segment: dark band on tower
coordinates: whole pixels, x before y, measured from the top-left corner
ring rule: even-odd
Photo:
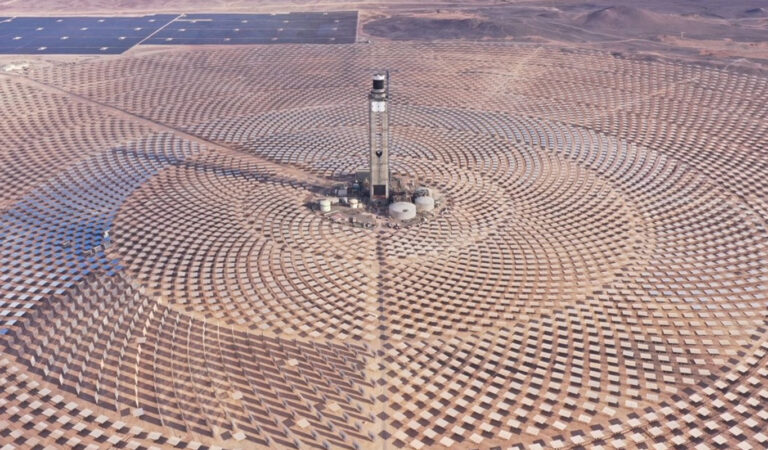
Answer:
[[[369,95],[369,134],[370,156],[370,200],[385,200],[389,197],[390,175],[388,156],[389,140],[389,114],[386,78],[385,74],[375,74],[373,78],[372,90]]]

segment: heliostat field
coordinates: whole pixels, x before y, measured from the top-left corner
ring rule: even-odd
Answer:
[[[611,448],[765,448],[768,443],[768,335],[766,331],[768,86],[766,77],[701,66],[623,59],[598,51],[566,51],[539,45],[500,43],[380,43],[369,44],[256,46],[176,49],[36,68],[0,78],[3,108],[0,123],[0,289],[1,367],[0,442],[12,446],[234,448]],[[330,220],[305,206],[320,187],[352,175],[368,161],[366,96],[372,71],[388,69],[391,76],[391,165],[393,174],[415,177],[440,191],[446,203],[434,219],[406,227],[356,227]]]
[[[356,41],[357,11],[342,11],[338,12],[314,12],[255,14],[155,14],[140,16],[116,16],[8,17],[0,18],[0,54],[34,54],[38,55],[59,54],[120,54],[140,44],[153,45],[222,45],[307,43],[312,44],[348,44]]]

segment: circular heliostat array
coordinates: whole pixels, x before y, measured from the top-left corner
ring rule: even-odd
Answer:
[[[41,385],[62,388],[63,416],[79,410],[87,433],[60,432],[84,442],[101,437],[154,445],[249,447],[445,447],[692,446],[763,448],[768,444],[768,335],[766,324],[768,181],[768,79],[711,68],[615,58],[603,53],[498,43],[309,45],[166,51],[29,71],[31,87],[47,85],[81,96],[82,108],[106,107],[124,121],[147,130],[64,166],[55,177],[24,189],[26,197],[7,198],[2,245],[16,252],[71,229],[99,221],[68,248],[94,247],[92,255],[73,255],[78,278],[62,289],[44,292],[55,299],[20,316],[8,344],[19,357],[3,364],[33,370],[28,379],[1,378],[40,397]],[[354,227],[328,220],[306,206],[308,199],[367,165],[367,92],[372,71],[390,69],[392,171],[440,192],[441,206],[432,219],[405,227]],[[36,222],[24,221],[22,213],[61,199],[102,212],[53,233],[58,216],[36,211]],[[6,271],[5,295],[42,293],[44,287],[21,268]],[[56,335],[52,330],[77,337],[50,347],[39,343]],[[18,417],[33,408],[23,399],[13,404]],[[54,318],[63,312],[75,322],[66,324]],[[87,180],[111,180],[107,189]],[[65,270],[40,268],[56,277]],[[97,237],[109,229],[109,242]]]

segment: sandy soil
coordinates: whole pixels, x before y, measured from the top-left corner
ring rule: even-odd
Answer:
[[[702,54],[706,54],[721,57],[729,57],[734,56],[753,59],[764,59],[768,57],[768,42],[738,42],[728,39],[721,40],[689,39],[681,38],[678,36],[672,36],[664,35],[659,37],[664,42],[679,47],[685,47],[697,50]]]

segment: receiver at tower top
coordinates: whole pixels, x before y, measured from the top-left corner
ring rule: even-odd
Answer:
[[[369,98],[369,135],[370,157],[370,200],[386,200],[389,196],[390,175],[388,155],[389,141],[389,127],[388,88],[387,84],[388,80],[385,74],[380,73],[373,76],[373,83]]]

